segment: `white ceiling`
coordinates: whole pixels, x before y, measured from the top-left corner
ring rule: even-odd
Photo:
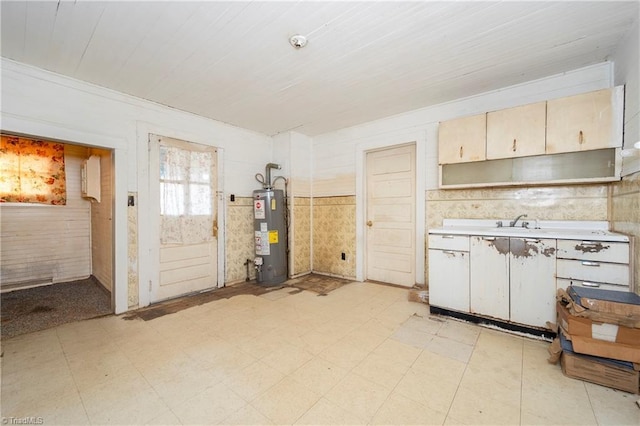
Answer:
[[[318,2],[232,1],[185,2],[1,1],[1,53],[4,57],[268,135],[291,130],[312,136],[372,120],[582,67],[608,60],[639,14],[639,1],[563,2],[406,2]],[[308,46],[296,51],[288,42],[289,37],[298,33],[308,36]]]

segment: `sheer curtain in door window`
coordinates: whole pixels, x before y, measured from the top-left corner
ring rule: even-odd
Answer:
[[[163,244],[192,244],[212,241],[213,217],[213,208],[212,177],[214,170],[214,160],[213,153],[192,151],[172,146],[160,145],[160,193],[161,233],[160,237]]]

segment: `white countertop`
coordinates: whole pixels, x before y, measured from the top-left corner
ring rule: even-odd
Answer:
[[[513,219],[494,219],[490,220],[470,219],[444,219],[442,228],[430,229],[429,234],[448,235],[468,235],[537,238],[566,239],[574,240],[597,241],[628,242],[630,238],[626,235],[614,232],[608,230],[608,222],[604,221],[537,221],[522,217],[514,228],[508,226]],[[529,222],[528,228],[522,227],[523,221]],[[503,222],[503,227],[497,227],[497,222]]]

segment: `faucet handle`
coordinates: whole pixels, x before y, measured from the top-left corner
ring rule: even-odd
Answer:
[[[496,222],[496,226],[499,228],[503,227],[503,222],[500,220]]]

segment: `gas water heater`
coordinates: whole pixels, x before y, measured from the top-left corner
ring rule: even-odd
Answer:
[[[272,286],[280,284],[287,280],[288,275],[287,258],[287,234],[285,210],[285,196],[283,190],[273,190],[270,173],[271,168],[280,169],[278,164],[268,163],[266,169],[266,173],[263,179],[263,189],[253,191],[255,247],[255,256],[254,263],[256,271],[256,279],[258,283],[267,286]]]

